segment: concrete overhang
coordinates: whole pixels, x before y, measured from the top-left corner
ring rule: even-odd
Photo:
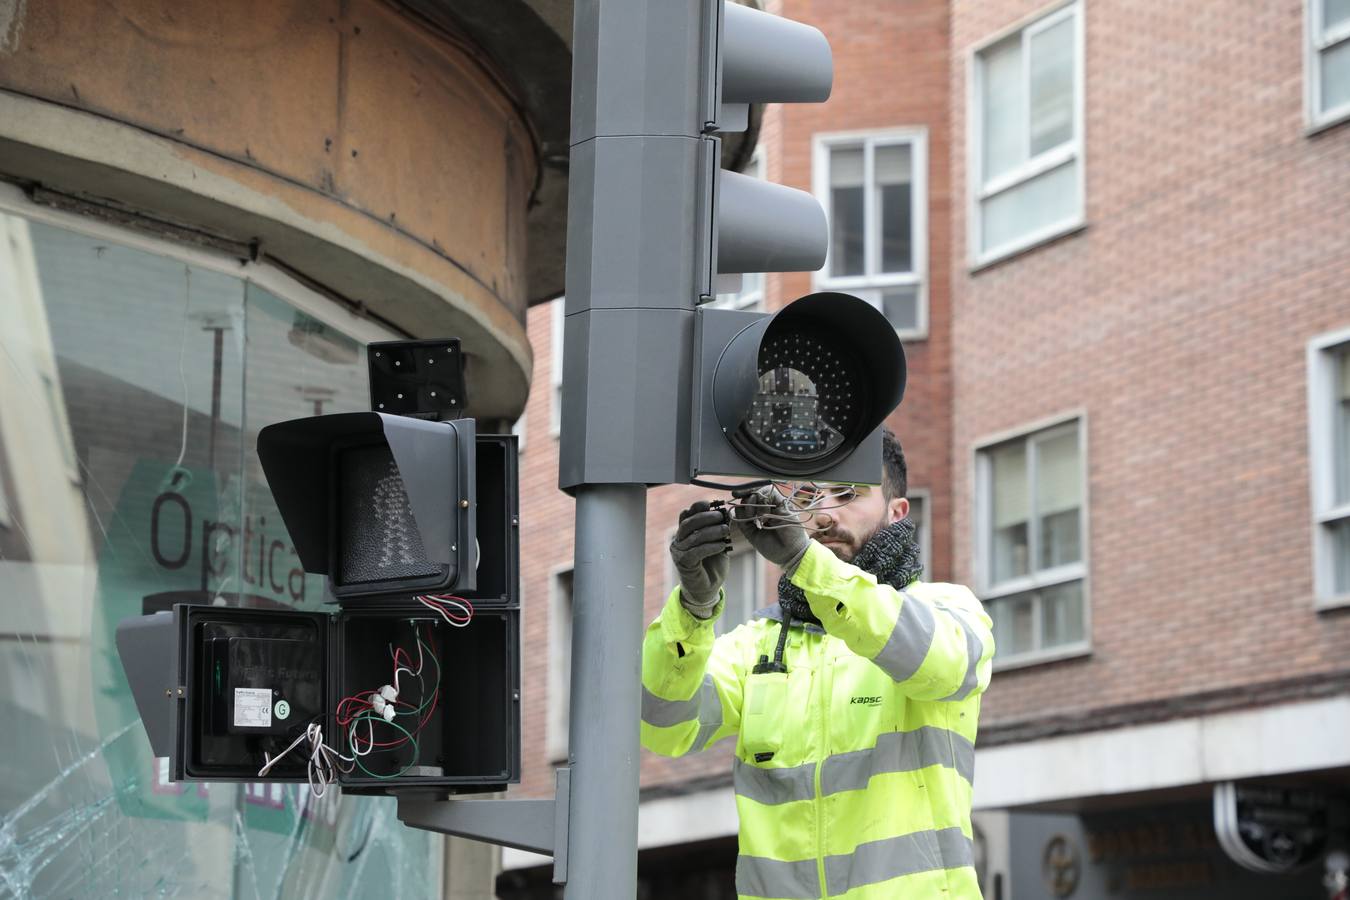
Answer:
[[[574,0],[401,0],[402,4],[435,22],[449,20],[474,39],[512,83],[512,92],[538,141],[541,168],[528,213],[529,249],[527,267],[528,303],[534,305],[553,299],[563,292],[565,267],[568,157],[570,128],[571,58]],[[754,108],[748,132],[723,136],[723,167],[739,171],[745,167],[757,141],[762,110]],[[734,0],[759,7],[755,0]]]

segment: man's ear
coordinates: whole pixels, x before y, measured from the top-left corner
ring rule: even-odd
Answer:
[[[887,502],[887,525],[891,524],[905,518],[908,514],[910,507],[908,499],[903,497],[893,498]]]

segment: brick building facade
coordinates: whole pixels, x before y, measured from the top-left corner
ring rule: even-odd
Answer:
[[[1331,0],[1279,0],[1237,17],[1221,3],[1000,0],[994,2],[770,0],[767,9],[821,27],[835,48],[836,84],[829,104],[767,109],[758,143],[765,178],[816,192],[832,218],[831,259],[822,273],[769,277],[762,296],[768,310],[815,289],[838,288],[876,299],[905,338],[910,388],[892,423],[906,447],[932,579],[970,583],[995,616],[1000,653],[983,711],[976,798],[988,897],[1057,897],[1072,858],[1079,896],[1262,897],[1313,891],[1321,872],[1259,877],[1227,861],[1210,812],[1213,784],[1230,780],[1307,790],[1336,802],[1350,778],[1350,344],[1350,130],[1350,77],[1338,70],[1349,14]],[[546,304],[529,313],[536,372],[524,428],[525,790],[544,794],[566,745],[559,733],[564,572],[571,562],[572,502],[556,490],[554,310]],[[668,871],[704,872],[697,896],[728,896],[735,829],[727,745],[687,760],[644,757],[641,844],[650,897],[684,883]],[[649,493],[646,611],[655,616],[672,583],[665,547],[678,510],[704,492],[672,486]],[[528,858],[507,853],[502,896],[534,896]],[[762,601],[771,601],[776,574],[765,567],[755,582]],[[894,198],[909,196],[912,216],[892,218]]]

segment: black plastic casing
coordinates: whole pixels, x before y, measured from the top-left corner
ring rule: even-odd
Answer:
[[[467,628],[452,628],[410,595],[380,598],[379,603],[339,601],[341,607],[331,613],[183,604],[173,606],[178,651],[177,668],[182,694],[177,705],[171,772],[175,781],[242,782],[306,782],[305,756],[297,752],[259,778],[258,734],[223,736],[209,734],[209,686],[211,659],[200,628],[206,623],[223,623],[251,638],[290,637],[307,629],[319,646],[326,744],[347,754],[347,736],[331,716],[343,696],[377,689],[392,678],[387,644],[413,649],[411,622],[433,637],[443,669],[439,702],[419,741],[418,768],[396,778],[375,778],[358,769],[340,776],[337,784],[348,793],[383,795],[412,791],[444,794],[499,791],[521,779],[519,529],[518,452],[515,435],[480,435],[477,439],[477,491],[480,527],[477,590],[458,594],[474,605],[475,615]],[[309,723],[296,719],[287,736],[266,736],[276,750],[290,743]],[[386,760],[368,756],[367,763],[376,772]]]

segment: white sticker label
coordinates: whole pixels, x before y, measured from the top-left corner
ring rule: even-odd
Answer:
[[[236,688],[234,692],[234,708],[233,723],[234,727],[270,727],[272,723],[272,692],[268,689]]]

